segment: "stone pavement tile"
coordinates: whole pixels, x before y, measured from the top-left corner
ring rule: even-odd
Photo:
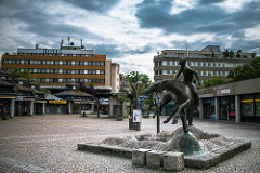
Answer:
[[[99,119],[94,117],[84,118],[77,115],[47,115],[49,116],[16,117],[9,121],[0,121],[0,158],[7,159],[7,161],[0,161],[0,170],[6,172],[21,172],[21,167],[26,166],[35,170],[39,169],[56,172],[147,172],[166,172],[163,170],[152,170],[144,168],[136,168],[132,166],[131,159],[127,159],[104,155],[99,155],[87,152],[77,150],[77,144],[82,143],[99,142],[109,136],[118,137],[148,133],[156,133],[156,119],[143,119],[142,126],[142,130],[138,132],[128,130],[128,120],[120,121],[116,121],[112,119]],[[215,167],[205,170],[185,169],[181,172],[251,172],[260,170],[259,158],[260,156],[260,126],[247,124],[237,124],[226,122],[213,122],[209,121],[195,120],[195,124],[198,128],[211,133],[222,133],[226,136],[237,137],[241,137],[247,139],[256,139],[252,143],[252,148],[241,153],[235,157],[219,164]],[[176,125],[166,124],[161,124],[161,131],[172,131],[181,127],[180,123]],[[16,162],[20,164],[20,168],[11,162]],[[27,169],[22,169],[25,173]],[[7,164],[8,158],[10,162]]]

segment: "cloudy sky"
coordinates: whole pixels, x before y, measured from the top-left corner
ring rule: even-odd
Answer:
[[[8,52],[12,53],[19,48],[34,48],[37,42],[41,48],[49,48],[58,49],[62,38],[67,44],[67,37],[77,45],[81,44],[79,39],[83,39],[83,44],[87,46],[87,49],[93,49],[95,54],[106,54],[108,59],[113,59],[113,62],[120,63],[120,72],[128,75],[130,71],[137,70],[153,79],[153,57],[159,51],[167,49],[185,49],[187,43],[189,50],[200,50],[209,44],[216,44],[221,45],[221,49],[231,49],[235,51],[241,49],[245,52],[255,52],[260,56],[260,0],[0,0],[0,53]]]

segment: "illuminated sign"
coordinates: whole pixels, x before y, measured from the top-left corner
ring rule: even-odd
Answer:
[[[43,53],[54,54],[61,54],[62,53],[61,50],[55,49],[43,49]]]
[[[230,89],[226,89],[222,90],[218,90],[218,94],[226,94],[230,93]]]
[[[65,101],[49,101],[49,104],[67,104],[67,102]]]

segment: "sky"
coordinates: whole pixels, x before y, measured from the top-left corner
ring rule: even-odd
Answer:
[[[235,51],[241,49],[247,53],[255,52],[260,56],[260,0],[54,0],[0,0],[0,54],[16,52],[18,48],[22,48],[31,49],[35,48],[35,44],[39,44],[39,48],[48,49],[59,49],[62,38],[66,46],[68,36],[75,45],[80,45],[81,38],[88,50],[94,50],[94,54],[106,54],[107,58],[120,65],[120,74],[128,74],[132,71],[139,71],[153,79],[153,57],[163,50],[186,50],[186,43],[189,50],[201,50],[207,45],[212,44],[221,46],[221,50],[228,49]]]

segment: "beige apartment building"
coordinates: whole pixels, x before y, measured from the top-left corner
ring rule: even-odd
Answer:
[[[209,45],[200,51],[182,50],[162,50],[160,55],[154,56],[154,80],[156,81],[164,79],[173,79],[177,74],[180,67],[179,65],[179,61],[181,58],[185,58],[187,62],[187,65],[197,70],[200,79],[203,84],[204,79],[205,80],[217,75],[223,76],[223,78],[227,78],[230,70],[239,65],[242,65],[250,61],[252,57],[252,53],[242,53],[242,51],[235,52],[233,57],[227,56],[226,58],[220,50],[220,45]]]

